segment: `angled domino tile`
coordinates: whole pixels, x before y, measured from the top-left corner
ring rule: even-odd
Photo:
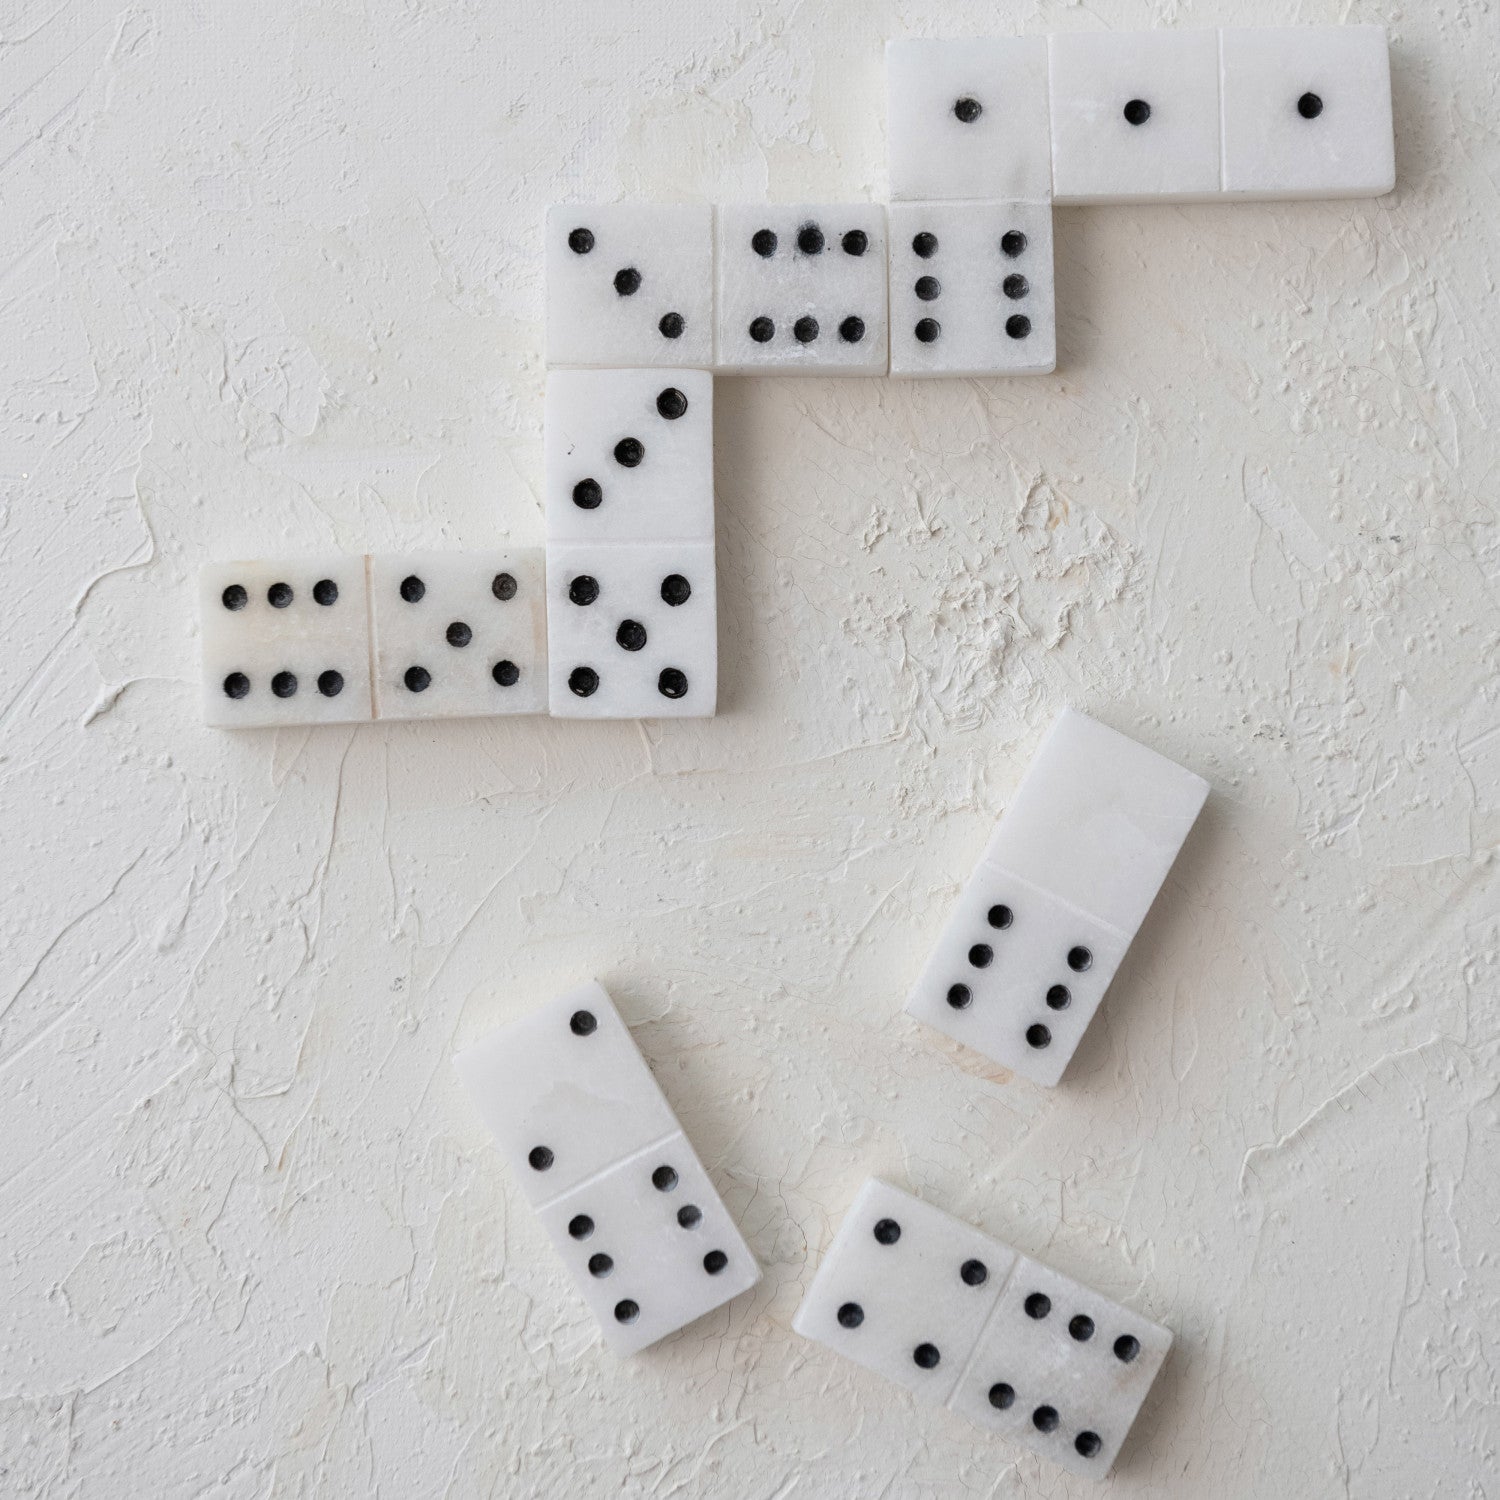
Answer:
[[[663,205],[630,203],[605,205],[556,205],[547,214],[545,240],[547,361],[552,366],[632,367],[650,366],[709,367],[713,358],[713,264],[712,209],[706,205]]]
[[[491,552],[432,552],[372,556],[370,570],[377,718],[402,719],[545,713],[547,700],[544,555],[541,548]]]
[[[1107,1473],[1171,1345],[1171,1333],[955,1218],[877,1179],[869,1180],[850,1208],[793,1320],[794,1331],[1077,1473],[1101,1478]]]
[[[1047,201],[1052,193],[1046,37],[894,39],[887,43],[888,122],[890,192],[892,200],[1008,200]]]
[[[1204,779],[1082,714],[1066,708],[1050,728],[907,1001],[906,1012],[1041,1085],[1057,1084],[1196,818],[1209,789]]]
[[[891,375],[896,376],[974,376],[1034,374],[1052,371],[1056,363],[1055,283],[1051,205],[1040,203],[898,203],[890,207]]]
[[[372,716],[369,613],[365,558],[358,555],[205,564],[200,571],[200,610],[204,721],[215,727],[263,727],[368,721]]]
[[[545,401],[545,506],[549,542],[587,541],[712,540],[714,533],[713,451],[713,379],[706,371],[654,367],[642,370],[568,370],[549,373]]]
[[[457,1073],[600,1326],[607,1343],[621,1354],[632,1354],[728,1301],[760,1280],[759,1269],[604,989],[593,982],[568,993],[456,1056]]]
[[[825,205],[726,205],[717,210],[717,370],[729,374],[780,373],[784,374],[885,375],[888,365],[885,207],[879,203]]]
[[[1237,198],[1338,198],[1380,195],[1393,189],[1395,176],[1389,56],[1385,28],[1377,25],[1225,29],[1220,32],[1223,192]]]
[[[1052,152],[1054,200],[1066,204],[1207,200],[1220,193],[1220,130],[1218,35],[1209,30],[1161,30],[1131,33],[1069,33],[1049,37]]]

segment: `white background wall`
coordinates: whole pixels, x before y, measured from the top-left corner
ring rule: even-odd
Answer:
[[[568,0],[566,4],[12,1],[0,13],[0,558],[4,598],[0,1034],[0,1493],[30,1496],[686,1496],[818,1500],[1091,1492],[790,1334],[800,1290],[862,1178],[883,1173],[1175,1327],[1180,1338],[1107,1493],[1177,1498],[1497,1496],[1497,882],[1500,788],[1496,370],[1497,17],[1487,3],[961,3]],[[882,42],[893,34],[1391,19],[1400,186],[1376,203],[1072,210],[1057,214],[1060,371],[1015,382],[721,381],[717,446],[724,712],[702,725],[496,721],[234,736],[199,727],[193,577],[204,557],[540,541],[541,210],[553,198],[861,198],[884,193]],[[899,1014],[905,988],[1051,714],[1070,700],[1209,776],[1215,795],[1062,1089],[1045,1094],[919,1032]],[[608,983],[767,1271],[758,1291],[632,1364],[608,1358],[453,1081],[453,1048],[586,975]]]

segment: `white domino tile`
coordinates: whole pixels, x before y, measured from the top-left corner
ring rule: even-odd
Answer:
[[[621,1355],[633,1354],[727,1302],[759,1282],[761,1271],[684,1134],[679,1131],[550,1202],[537,1214],[610,1346]]]
[[[942,1211],[877,1179],[870,1179],[860,1191],[823,1258],[792,1323],[795,1332],[1073,1472],[1096,1478],[1106,1476],[1171,1346],[1169,1331]]]
[[[887,43],[888,124],[890,191],[892,200],[1049,200],[1052,193],[1047,41],[1045,36],[992,38],[896,39]]]
[[[937,1403],[944,1403],[954,1390],[1017,1256],[975,1228],[875,1178],[865,1185],[848,1212],[793,1321],[794,1331]]]
[[[715,713],[717,694],[717,622],[714,550],[712,542],[648,543],[550,544],[547,550],[550,712],[557,717],[628,718],[706,717]]]
[[[1097,1479],[1108,1473],[1170,1349],[1173,1335],[1166,1329],[1032,1259],[1019,1256],[948,1406],[958,1414],[1074,1473]]]
[[[885,375],[888,363],[885,206],[878,204],[724,205],[717,210],[717,369],[728,374]]]
[[[1225,29],[1220,33],[1223,189],[1230,197],[1275,199],[1363,197],[1384,194],[1394,188],[1395,170],[1389,55],[1385,28],[1377,25]]]
[[[1060,204],[1207,200],[1220,193],[1219,45],[1216,31],[1183,29],[1126,33],[1080,32],[1049,37],[1053,194]]]
[[[758,1267],[604,988],[593,982],[569,992],[523,1019],[495,1032],[454,1058],[458,1075],[612,1349],[630,1355],[729,1301],[760,1280]]]
[[[524,1195],[535,1207],[554,1200],[614,1163],[670,1136],[680,1127],[606,990],[591,982],[566,993],[459,1053],[454,1060],[461,1081],[493,1136]]]
[[[1057,1084],[1206,799],[1207,783],[1200,777],[1095,720],[1069,709],[1055,721],[963,891],[906,1004],[908,1013],[1041,1085]]]

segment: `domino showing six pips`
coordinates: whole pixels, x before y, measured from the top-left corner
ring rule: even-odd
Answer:
[[[530,713],[595,719],[711,716],[717,704],[713,459],[713,374],[988,376],[1049,372],[1057,360],[1051,204],[1379,195],[1395,181],[1388,55],[1383,27],[1347,26],[889,43],[890,204],[554,206],[546,221],[545,550],[307,558],[207,565],[201,579],[205,721],[225,728]],[[1046,736],[908,997],[907,1013],[1036,1084],[1057,1085],[1177,856],[1208,792],[1202,778],[1084,715],[1065,709]],[[855,1197],[792,1322],[797,1333],[1078,1473],[1107,1473],[1171,1345],[1170,1332],[916,1198],[874,1178]],[[760,1270],[604,989],[589,983],[481,1041],[455,1059],[460,1077],[613,1349],[630,1355],[721,1306],[759,1281]]]

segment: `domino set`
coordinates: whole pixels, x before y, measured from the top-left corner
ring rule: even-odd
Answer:
[[[397,607],[375,559],[366,585],[366,665],[358,664],[358,587],[351,560],[212,565],[202,583],[205,721],[223,728],[540,711],[571,718],[708,717],[717,709],[712,430],[713,374],[993,376],[1047,373],[1057,365],[1052,205],[1375,196],[1391,189],[1395,176],[1388,46],[1383,26],[1351,25],[892,41],[887,44],[890,205],[556,205],[546,219],[545,595],[534,594],[531,553],[509,568],[527,602],[503,616],[472,595],[487,555],[430,555],[421,561],[440,587],[420,612]],[[490,682],[475,667],[489,639],[423,636],[446,607],[459,637],[482,617],[496,633]],[[345,581],[339,608],[309,608],[293,579],[314,572],[313,587]],[[529,608],[545,599],[545,648]],[[407,661],[379,659],[382,640]]]
[[[1332,26],[889,43],[890,204],[554,206],[546,220],[545,549],[213,563],[200,576],[205,721],[241,727],[507,714],[627,719],[713,715],[717,697],[713,420],[714,374],[990,376],[1047,372],[1056,366],[1052,204],[1376,196],[1395,183],[1389,62],[1383,27]],[[1084,715],[1065,709],[1051,727],[910,993],[906,1013],[1040,1086],[1058,1084],[1207,797],[1202,778]],[[1173,1340],[1168,1331],[920,1200],[872,1178],[851,1206],[792,1322],[799,1334],[1080,1474],[1108,1472]],[[454,1059],[460,1077],[613,1349],[629,1356],[756,1285],[760,1270],[604,989],[589,983],[483,1040]]]
[[[792,1321],[796,1332],[1081,1474],[1106,1474],[1171,1345],[1168,1331],[883,1182],[870,1181],[853,1204]],[[1038,1083],[1056,1085],[1206,799],[1203,779],[1081,713],[1066,708],[1050,728],[912,993],[907,1012]],[[454,1059],[461,1079],[614,1349],[632,1354],[754,1286],[760,1273],[603,989],[592,983],[491,1035]]]

